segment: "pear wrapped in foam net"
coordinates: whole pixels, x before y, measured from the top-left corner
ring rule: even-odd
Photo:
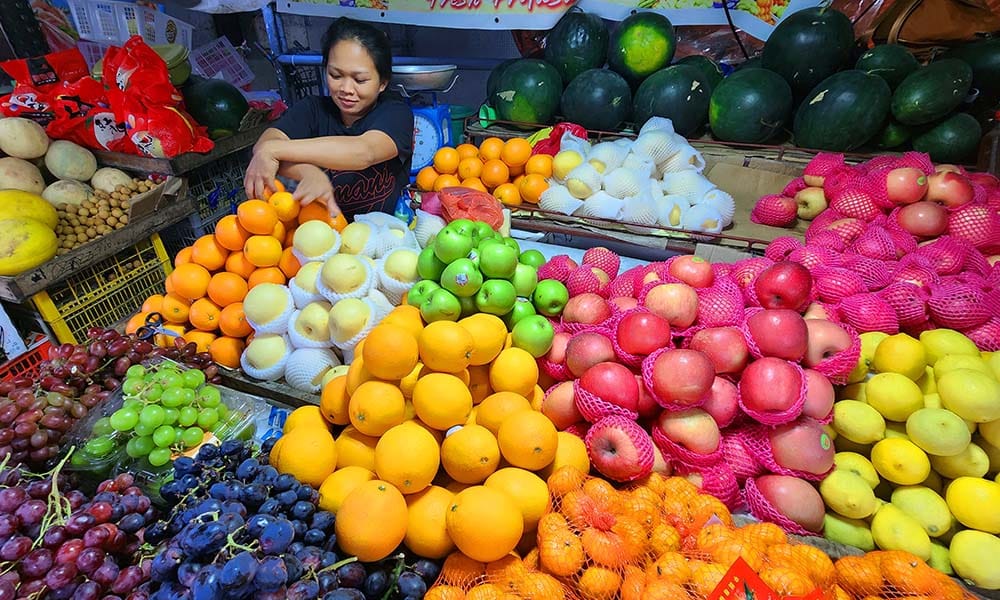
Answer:
[[[579,199],[586,199],[601,189],[602,179],[601,173],[588,163],[583,163],[572,170],[567,176],[565,184],[571,195]]]
[[[622,168],[633,170],[639,173],[642,178],[648,179],[656,176],[657,170],[655,163],[646,157],[630,152],[623,163]]]
[[[553,184],[541,194],[539,201],[539,207],[544,210],[558,213],[566,215],[571,215],[583,205],[584,201],[573,196],[566,187],[560,184]]]
[[[421,248],[425,247],[430,239],[446,226],[446,222],[440,217],[419,209],[415,210],[416,219],[413,233]]]
[[[724,223],[723,228],[729,225],[733,222],[736,206],[735,201],[730,194],[718,188],[714,188],[705,193],[703,197],[693,204],[702,205],[706,205],[715,208],[722,215]]]
[[[373,264],[367,260],[364,256],[358,256],[357,259],[366,272],[364,281],[358,287],[351,291],[342,293],[328,286],[323,279],[321,271],[316,283],[317,290],[323,298],[334,304],[342,299],[349,298],[358,298],[366,296],[377,280],[377,276]],[[333,256],[328,261],[333,260]]]
[[[252,378],[263,381],[274,381],[280,379],[284,374],[288,359],[292,351],[292,347],[287,337],[279,334],[259,334],[253,339],[244,351],[240,360],[241,369]],[[279,338],[284,345],[280,358],[273,364],[266,366],[255,365],[250,359],[250,355],[254,353],[253,347],[271,343],[276,340],[271,338]]]
[[[648,188],[648,184],[649,178],[644,176],[644,174],[634,169],[620,167],[604,175],[603,188],[605,192],[614,197],[622,199],[638,195],[644,188]]]
[[[693,170],[699,172],[703,171],[706,165],[705,161],[700,152],[691,146],[681,136],[675,136],[684,142],[674,154],[658,167],[663,174],[687,170]]]
[[[686,197],[677,195],[665,195],[660,198],[657,206],[658,224],[663,227],[676,228],[682,228],[681,224],[684,216],[690,207],[690,205]]]
[[[626,146],[612,142],[601,142],[592,147],[587,159],[596,168],[603,173],[608,173],[616,169],[621,166],[627,155],[629,150]]]
[[[671,134],[675,133],[671,120],[667,118],[657,116],[653,116],[646,121],[640,129],[639,133],[640,137],[641,135],[655,131],[665,131]]]
[[[634,225],[647,227],[655,225],[658,220],[658,207],[651,194],[648,188],[638,194],[624,199],[624,203],[620,215],[620,219],[627,225]],[[645,228],[630,228],[628,229],[640,232],[646,232]]]
[[[284,334],[287,330],[290,318],[295,309],[295,305],[290,290],[285,286],[276,286],[272,284],[274,290],[281,294],[282,298],[274,300],[281,308],[280,312],[265,322],[255,318],[261,316],[252,305],[263,307],[264,303],[258,302],[261,298],[254,299],[253,289],[249,292],[244,302],[247,322],[256,334]]]
[[[688,231],[708,233],[720,233],[723,228],[723,218],[719,211],[713,207],[705,205],[693,205],[687,211],[682,219],[682,228]]]
[[[623,200],[612,196],[603,191],[598,191],[584,202],[582,206],[574,214],[581,216],[592,217],[606,219],[617,219],[624,204]]]
[[[714,184],[698,172],[689,170],[687,171],[674,172],[663,174],[662,187],[665,193],[673,195],[681,195],[687,198],[689,203],[693,205],[700,200],[711,190],[715,188]]]
[[[295,308],[301,309],[310,303],[315,301],[322,300],[323,296],[317,290],[316,283],[319,276],[320,269],[306,268],[307,265],[316,264],[321,268],[322,263],[318,261],[311,261],[302,265],[297,273],[288,283],[288,287],[293,299]]]
[[[655,130],[640,135],[633,144],[632,153],[649,159],[655,164],[659,165],[664,163],[682,148],[688,144],[677,136],[665,130]]]
[[[310,393],[316,393],[320,391],[323,375],[331,368],[341,364],[336,355],[328,348],[298,348],[290,354],[285,365],[284,376],[287,383],[293,388]]]
[[[294,348],[328,348],[330,344],[329,330],[328,327],[318,335],[307,337],[305,333],[300,332],[299,325],[302,318],[302,309],[297,309],[290,315],[287,335]],[[316,303],[323,307],[327,314],[332,307],[330,303],[323,300],[320,300]]]

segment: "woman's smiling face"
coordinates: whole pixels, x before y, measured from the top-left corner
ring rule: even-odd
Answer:
[[[370,54],[366,48],[354,40],[343,40],[338,42],[331,48],[326,71],[327,85],[332,99],[341,112],[342,119],[346,125],[350,126],[368,112],[375,103],[379,94],[388,86],[388,81],[382,81]]]

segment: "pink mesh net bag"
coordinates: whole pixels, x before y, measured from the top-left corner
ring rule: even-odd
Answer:
[[[645,265],[641,265],[632,268],[620,274],[608,285],[608,298],[623,297],[635,297],[636,295],[638,284],[642,279],[646,271]]]
[[[731,263],[712,263],[712,268],[714,277],[728,277],[730,274],[733,268]]]
[[[661,397],[655,392],[655,388],[653,384],[653,367],[656,360],[663,354],[675,348],[664,348],[654,352],[644,359],[641,366],[641,373],[644,386],[652,399],[660,406],[668,410],[675,411],[699,407],[704,404],[706,398],[701,399],[695,403],[691,404],[677,404]]]
[[[886,224],[885,228],[894,243],[897,257],[901,257],[914,251],[918,248],[917,240],[914,236],[902,228],[894,221],[890,219]]]
[[[837,193],[830,196],[829,208],[837,211],[847,217],[857,218],[869,222],[882,213],[882,209],[877,205],[871,194],[861,187],[850,186],[840,189]]]
[[[565,364],[552,362],[544,357],[536,359],[540,369],[557,382],[569,381],[573,379],[573,375]]]
[[[788,469],[778,464],[774,456],[771,442],[769,436],[771,431],[768,427],[752,426],[745,431],[744,442],[750,452],[765,470],[775,474],[792,476],[810,481],[822,481],[828,473],[818,474],[802,471]],[[816,422],[806,417],[802,417],[801,421]]]
[[[816,364],[810,368],[819,372],[836,385],[843,385],[847,383],[848,376],[857,364],[861,351],[861,339],[855,329],[845,324],[837,324],[851,336],[851,345],[842,351],[826,355]]]
[[[739,483],[733,471],[727,463],[721,460],[713,465],[695,468],[684,464],[678,464],[676,471],[678,475],[694,477],[697,481],[700,477],[700,483],[699,487],[702,492],[709,494],[722,501],[731,511],[742,505],[742,498],[740,492]]]
[[[789,519],[782,514],[766,499],[757,486],[755,478],[745,480],[744,489],[744,499],[752,515],[761,521],[773,523],[779,526],[788,533],[803,536],[818,536],[818,534],[805,529],[797,523]]]
[[[863,293],[846,298],[841,302],[838,308],[842,319],[859,332],[880,331],[891,334],[899,333],[899,322],[894,309],[884,300],[874,293]]]
[[[855,218],[843,217],[826,225],[826,231],[831,231],[840,237],[843,241],[845,245],[849,245],[855,241],[862,233],[865,229],[867,225],[865,221]]]
[[[848,252],[878,260],[893,260],[897,258],[895,243],[885,228],[877,225],[869,225],[848,248]]]
[[[785,361],[794,368],[798,374],[800,383],[799,394],[790,407],[783,411],[763,411],[752,408],[747,404],[744,397],[743,380],[741,379],[739,386],[740,393],[738,397],[738,403],[743,413],[758,423],[772,426],[781,425],[792,422],[800,416],[806,399],[807,391],[807,380],[801,366],[797,362]],[[746,369],[753,369],[753,362]],[[782,360],[780,359],[766,359],[770,360]]]
[[[603,418],[610,415],[617,415],[625,417],[635,421],[638,417],[638,412],[623,408],[605,400],[598,396],[582,388],[579,380],[574,380],[574,402],[578,411],[589,423],[594,423]]]
[[[623,312],[616,316],[612,328],[616,332],[611,339],[616,355],[620,362],[631,368],[635,369],[640,368],[645,356],[633,354],[622,348],[619,343],[617,332],[621,322],[626,316],[633,314],[645,314],[651,312],[643,307],[637,307]]]
[[[806,166],[803,171],[803,176],[825,178],[834,173],[847,168],[844,155],[840,153],[827,153],[823,152],[816,155]]]
[[[868,291],[876,291],[884,288],[892,281],[891,277],[892,273],[896,266],[895,264],[859,255],[845,255],[843,261],[843,266],[859,274],[864,282],[865,286]]]
[[[711,327],[727,325],[737,325],[742,321],[745,305],[742,293],[739,287],[732,279],[728,277],[717,277],[712,286],[696,290],[698,295],[697,322],[701,327]]]
[[[914,284],[906,282],[895,282],[877,293],[885,302],[891,306],[896,313],[900,326],[906,328],[925,322],[929,319],[927,304],[929,294],[927,290]]]
[[[821,265],[834,266],[839,266],[841,262],[842,258],[841,254],[827,247],[809,245],[795,250],[789,254],[788,260],[799,263],[811,270]]]
[[[945,283],[957,283],[975,287],[985,292],[987,287],[987,280],[981,275],[971,271],[964,271],[957,274],[943,277],[942,280]]]
[[[788,227],[793,225],[797,218],[797,210],[795,202],[780,195],[775,194],[762,196],[752,209],[750,217],[752,222],[759,224],[776,227]]]
[[[1000,317],[995,317],[980,325],[962,332],[975,343],[980,350],[991,352],[1000,351]]]
[[[814,218],[807,227],[805,234],[805,238],[808,243],[811,239],[811,237],[824,230],[829,225],[845,217],[836,211],[827,208]]]
[[[538,269],[537,274],[539,280],[552,279],[565,283],[569,275],[576,267],[575,262],[567,255],[558,255],[553,257]]]
[[[582,264],[595,267],[605,272],[611,280],[618,276],[620,265],[620,257],[615,253],[607,248],[601,247],[595,247],[587,250],[582,257]]]
[[[980,251],[969,251],[966,255],[962,268],[962,272],[968,272],[975,273],[983,277],[984,279],[988,277],[993,267],[989,263],[985,256]]]
[[[722,458],[721,446],[711,453],[705,454],[692,451],[666,437],[659,427],[653,426],[651,431],[653,441],[663,454],[666,459],[677,465],[683,465],[689,467],[707,467],[718,463]]]
[[[590,427],[590,423],[585,422],[581,422],[570,426],[563,430],[564,431],[573,435],[580,438],[580,439],[585,440]]]
[[[608,294],[608,285],[601,281],[595,273],[587,266],[582,266],[570,272],[565,282],[568,292],[571,297],[587,293],[594,293],[606,298]]]
[[[935,168],[933,163],[927,154],[910,151],[900,155],[879,155],[863,163],[860,167],[867,173],[871,173],[875,171],[887,171],[898,168],[916,168],[928,175],[935,173]]]
[[[919,247],[913,255],[926,257],[930,264],[939,275],[945,275],[958,273],[965,261],[966,253],[970,247],[966,242],[957,238],[945,235],[938,238],[932,242]]]
[[[809,242],[809,245],[827,247],[838,252],[842,252],[846,249],[847,245],[843,238],[834,231],[824,230],[815,234]]]
[[[740,289],[744,300],[744,303],[749,306],[759,306],[759,302],[754,287],[754,281],[758,275],[775,262],[765,257],[752,257],[734,263],[731,271],[730,276]]]
[[[789,182],[782,191],[782,195],[789,197],[793,197],[800,191],[810,186],[805,181],[803,177],[797,177]]]
[[[867,291],[867,286],[859,274],[851,270],[841,267],[833,267],[821,265],[811,270],[814,288],[820,300],[832,303],[836,303],[848,296]]]
[[[890,169],[880,169],[865,174],[864,179],[863,189],[869,193],[876,206],[884,211],[893,208],[894,204],[888,197],[886,175]]]
[[[970,203],[950,212],[948,220],[948,231],[950,235],[968,242],[977,248],[983,248],[1000,243],[1000,218],[996,215],[996,211],[985,205]]]
[[[595,422],[589,429],[584,440],[589,452],[593,452],[595,448],[600,449],[603,444],[608,444],[607,440],[612,439],[607,433],[608,429],[625,433],[633,443],[636,451],[634,460],[629,461],[629,469],[624,472],[617,472],[613,474],[603,474],[616,481],[623,482],[633,481],[649,475],[652,471],[655,460],[655,449],[648,433],[641,428],[633,419],[618,415],[609,415]]]
[[[744,442],[743,436],[745,435],[746,427],[741,427],[733,431],[724,434],[720,443],[723,455],[723,460],[729,465],[740,484],[747,479],[765,473],[763,466],[758,462]]]
[[[891,279],[894,282],[903,282],[912,283],[920,287],[928,288],[932,285],[939,284],[941,280],[932,263],[928,257],[915,253],[903,257],[899,262],[896,269],[892,272]]]
[[[646,270],[643,276],[643,278],[651,273],[655,273],[660,280],[654,283],[677,283],[681,281],[669,273],[670,264],[678,257],[676,256],[668,259],[669,260],[652,263],[646,266]]]
[[[765,257],[775,262],[785,260],[790,253],[795,250],[803,247],[803,243],[798,237],[784,236],[776,238],[769,243],[764,252]]]
[[[993,316],[989,306],[985,305],[985,295],[982,290],[965,284],[955,283],[944,283],[938,286],[933,286],[927,304],[932,318],[940,326],[961,330],[973,328],[983,324]]]

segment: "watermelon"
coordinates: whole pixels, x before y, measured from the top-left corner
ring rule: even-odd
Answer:
[[[580,125],[589,130],[607,131],[616,130],[620,124],[629,119],[632,107],[631,91],[627,82],[615,72],[603,69],[591,69],[582,73],[572,80],[563,92],[561,100],[562,115],[569,121]]]
[[[993,38],[974,42],[955,48],[944,54],[943,59],[954,58],[965,62],[973,69],[973,86],[980,91],[980,97],[986,96],[991,102],[1000,99],[1000,39]]]
[[[762,56],[763,67],[781,74],[790,85],[796,98],[801,98],[823,80],[848,66],[854,42],[854,34],[851,22],[843,13],[827,7],[814,7],[795,12],[783,18],[771,33],[764,46]]]
[[[642,80],[670,64],[676,49],[676,36],[671,22],[663,15],[651,12],[639,12],[625,18],[611,36],[608,51],[608,64],[610,68],[624,77],[633,86],[638,85]]]
[[[745,69],[750,68],[763,68],[763,62],[761,57],[762,56],[758,55],[753,57],[746,60],[735,67],[736,71]]]
[[[501,120],[532,124],[550,124],[559,106],[562,88],[560,75],[554,67],[545,61],[537,59],[520,59],[508,66],[500,76],[495,97],[497,115]]]
[[[855,69],[881,77],[888,83],[891,89],[895,89],[907,76],[918,69],[920,65],[916,58],[904,46],[893,44],[888,44],[874,47],[865,52],[857,61]]]
[[[912,135],[910,128],[897,122],[890,118],[882,129],[873,140],[878,148],[883,149],[887,149],[896,148],[904,144],[911,139]]]
[[[977,120],[969,114],[963,113],[956,113],[943,121],[916,135],[913,139],[913,149],[929,154],[934,162],[974,164],[982,135],[982,131]]]
[[[701,55],[690,55],[678,60],[675,64],[687,64],[695,67],[701,70],[711,85],[713,91],[723,79],[724,76],[718,64],[709,58]]]
[[[971,88],[973,73],[969,65],[959,59],[944,59],[930,64],[914,72],[903,80],[893,94],[891,107],[893,116],[901,123],[909,125],[922,125],[937,121],[957,108],[965,99]]]
[[[238,131],[242,120],[249,110],[249,103],[239,89],[226,81],[215,79],[200,79],[184,87],[183,94],[185,105],[189,114],[201,125],[205,126],[213,139],[234,133]]]
[[[891,92],[887,83],[879,77],[855,70],[848,70],[830,76],[814,88],[800,105],[794,120],[794,140],[796,145],[803,148],[841,152],[850,151],[863,145],[879,132],[889,112]]]
[[[778,74],[762,68],[747,68],[736,72],[725,79],[716,87],[711,96],[709,115],[712,132],[716,138],[725,141],[745,143],[764,143],[773,138],[788,120],[793,102],[791,89],[787,82]]]
[[[505,69],[512,64],[520,59],[513,58],[505,60],[499,64],[491,71],[487,81],[487,90],[486,103],[494,107],[494,99],[500,79]]]
[[[608,49],[609,35],[603,20],[597,15],[586,13],[574,6],[564,15],[546,37],[544,59],[553,65],[560,74],[564,84],[568,84],[584,71],[591,69],[599,68],[604,65]]]
[[[673,65],[657,72],[645,79],[636,92],[633,104],[633,118],[638,129],[652,116],[666,117],[672,121],[675,132],[682,136],[689,137],[697,131],[707,122],[709,105],[711,94],[710,85],[700,70],[690,65]]]

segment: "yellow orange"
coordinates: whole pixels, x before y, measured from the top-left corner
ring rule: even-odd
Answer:
[[[417,493],[405,496],[408,509],[408,526],[403,543],[418,556],[434,559],[443,558],[454,550],[455,546],[446,529],[446,513],[455,494],[442,487],[431,486]]]
[[[535,174],[528,174],[523,178],[519,184],[518,189],[521,199],[526,202],[537,204],[543,192],[548,189],[548,183],[543,175]]]
[[[349,417],[352,425],[363,434],[373,436],[380,436],[393,427],[403,422],[405,415],[405,401],[397,386],[381,381],[366,381],[357,387],[351,395],[349,403]]]
[[[547,154],[535,154],[530,157],[524,168],[526,175],[537,174],[547,178],[552,177],[552,161],[553,157]]]
[[[467,143],[463,143],[456,147],[456,151],[458,152],[460,159],[473,158],[479,158],[479,149],[475,145]]]
[[[367,469],[357,466],[349,466],[339,468],[327,477],[319,488],[319,497],[318,504],[320,509],[336,514],[339,510],[345,498],[361,484],[376,479],[375,474]]]
[[[338,544],[346,554],[356,556],[359,560],[367,562],[381,560],[390,554],[404,539],[408,523],[406,502],[401,493],[390,483],[379,480],[371,480],[363,483],[348,494],[341,505],[335,527]]]
[[[531,156],[532,149],[530,144],[525,138],[511,138],[505,143],[500,156],[501,160],[511,167],[522,167],[527,163]]]
[[[503,183],[495,188],[493,192],[493,196],[506,206],[516,207],[522,205],[522,199],[518,190],[518,186],[513,183]]]
[[[510,178],[510,171],[508,165],[497,159],[494,159],[485,161],[480,178],[483,184],[489,188],[494,188],[508,182]]]
[[[432,191],[435,181],[440,174],[431,166],[427,166],[422,168],[417,174],[415,179],[415,183],[418,189],[422,191]]]
[[[461,183],[461,187],[473,189],[484,193],[488,193],[487,189],[480,179],[477,176],[472,178],[464,179]]]
[[[447,146],[439,149],[435,154],[433,160],[434,170],[441,174],[454,174],[458,170],[459,164],[461,159],[457,150]]]
[[[491,160],[499,160],[504,147],[504,142],[502,139],[495,137],[489,137],[480,144],[479,151],[480,158],[485,162]]]
[[[473,157],[462,159],[458,166],[457,174],[460,179],[478,178],[482,172],[483,168],[483,163],[476,157]]]
[[[459,178],[451,174],[442,174],[436,179],[433,187],[434,191],[440,191],[445,188],[452,187],[458,187],[462,184]]]
[[[537,363],[532,355],[521,348],[512,347],[501,351],[490,367],[490,385],[494,391],[509,391],[517,393],[527,398],[531,396],[538,379],[538,368]]]

